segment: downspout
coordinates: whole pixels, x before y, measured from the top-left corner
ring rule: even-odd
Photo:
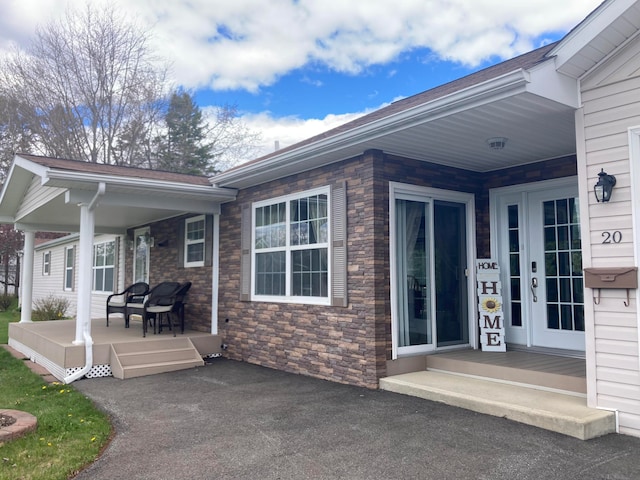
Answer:
[[[84,319],[83,332],[83,336],[85,347],[85,366],[78,371],[70,375],[66,376],[63,380],[63,384],[69,384],[84,376],[89,372],[93,365],[93,340],[91,336],[90,327],[91,317],[89,314],[88,318]],[[106,189],[106,185],[103,181],[98,184],[98,190],[87,206],[88,212],[93,212],[99,202],[100,198],[104,196]]]

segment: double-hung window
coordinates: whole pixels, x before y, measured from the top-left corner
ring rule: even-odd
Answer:
[[[197,267],[204,266],[205,262],[205,252],[206,224],[204,215],[185,219],[184,257],[184,267]]]
[[[68,291],[73,290],[74,286],[74,274],[75,252],[75,247],[67,247],[65,250],[65,263],[64,286],[64,290]]]
[[[47,251],[43,253],[43,266],[42,271],[43,275],[48,275],[50,274],[51,264],[51,251]]]
[[[116,256],[115,249],[115,241],[108,241],[101,243],[95,244],[93,252],[93,290],[100,292],[114,292],[115,263]]]
[[[330,193],[328,187],[255,203],[253,207],[253,299],[289,301],[304,301],[310,303],[329,303],[330,280],[329,245],[329,201]]]

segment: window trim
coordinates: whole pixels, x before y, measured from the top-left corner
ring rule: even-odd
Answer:
[[[117,242],[115,238],[114,239],[101,241],[93,244],[92,261],[92,276],[91,280],[92,284],[91,288],[93,293],[103,294],[104,293],[114,293],[117,281],[116,275],[117,273],[118,256],[117,247]],[[109,243],[114,243],[113,252],[114,262],[112,265],[108,265],[96,266],[96,247],[100,245],[108,244]],[[111,290],[96,290],[95,285],[95,280],[96,270],[100,269],[104,271],[109,266],[113,268],[113,282],[111,286]]]
[[[63,291],[74,291],[75,281],[75,246],[65,247],[64,254]],[[70,270],[71,274],[71,285],[67,285],[67,275]],[[71,265],[68,264],[69,256],[69,252],[72,252]]]
[[[51,250],[50,250],[43,252],[43,256],[42,273],[43,276],[49,276],[51,272]]]
[[[251,240],[250,249],[250,261],[251,265],[250,282],[250,300],[278,303],[332,305],[332,287],[334,267],[333,263],[332,236],[333,220],[331,186],[324,186],[278,197],[274,197],[252,203],[250,207],[250,236]],[[286,255],[285,290],[290,293],[283,295],[256,295],[256,254],[261,251],[255,248],[256,218],[256,209],[278,203],[285,203],[286,221],[286,245],[283,247],[264,249],[263,253],[274,251],[284,251]],[[297,199],[301,199],[323,194],[327,197],[327,242],[315,244],[303,247],[290,245],[290,229],[291,225],[290,212],[290,202]],[[312,249],[327,249],[327,296],[295,296],[291,294],[292,281],[291,252]]]
[[[183,240],[184,244],[183,265],[186,268],[197,267],[201,267],[205,266],[206,254],[207,226],[206,215],[199,215],[194,217],[186,218],[184,222],[184,235]],[[188,240],[188,225],[195,222],[203,221],[203,238],[198,240]],[[190,245],[195,245],[197,244],[202,244],[202,260],[192,262],[188,262],[188,250]]]

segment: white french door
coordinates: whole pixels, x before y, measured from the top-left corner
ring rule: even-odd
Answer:
[[[519,186],[515,188],[501,189],[492,193],[493,212],[497,220],[497,254],[502,268],[503,294],[507,343],[544,348],[584,351],[584,299],[579,210],[577,184],[575,178]]]

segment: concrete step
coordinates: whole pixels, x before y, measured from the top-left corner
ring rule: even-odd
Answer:
[[[584,397],[530,388],[523,386],[432,371],[422,371],[393,376],[380,379],[380,389],[418,397],[482,413],[506,418],[511,420],[567,435],[584,440],[616,432],[616,420],[614,412],[588,408]]]
[[[202,357],[189,338],[181,338],[177,337],[159,341],[144,341],[112,344],[110,360],[112,373],[115,378],[124,379],[191,368],[205,365]]]

